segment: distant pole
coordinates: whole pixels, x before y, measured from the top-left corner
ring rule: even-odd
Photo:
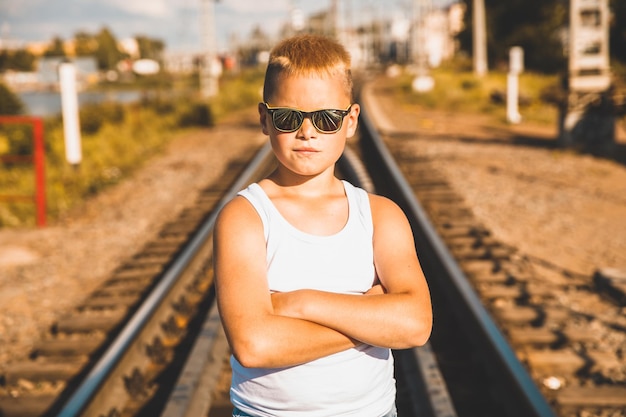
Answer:
[[[519,75],[523,70],[523,51],[521,47],[515,46],[510,49],[509,58],[510,62],[509,67],[509,72],[507,76],[507,93],[506,97],[507,109],[507,119],[509,123],[518,124],[521,120],[521,116],[518,108],[519,98]]]
[[[477,76],[484,76],[487,72],[487,57],[486,34],[486,25],[484,0],[473,0],[473,53],[474,71]]]
[[[434,87],[434,80],[429,73],[429,53],[427,45],[427,40],[429,35],[426,22],[433,8],[432,0],[413,0],[412,25],[411,50],[413,64],[414,64],[416,73],[412,83],[412,87],[414,91],[421,92],[431,91]]]
[[[70,63],[62,63],[59,67],[59,75],[62,106],[62,115],[64,131],[65,147],[66,160],[71,164],[76,166],[81,163],[82,157],[81,135],[80,130],[79,115],[78,96],[76,82],[76,70],[74,64]]]
[[[427,63],[426,48],[426,41],[427,35],[425,32],[425,20],[430,10],[430,0],[413,0],[412,5],[412,10],[411,43],[411,52],[413,64],[420,69]]]
[[[331,32],[337,39],[341,41],[341,24],[339,20],[340,16],[339,11],[339,0],[332,0],[330,8],[331,20]]]
[[[341,0],[337,2],[337,7],[336,22],[338,33],[337,39],[346,47],[350,47],[351,39],[351,33],[353,28],[351,18],[351,7],[350,0]]]
[[[200,71],[200,87],[203,98],[211,98],[218,94],[219,89],[218,80],[221,70],[217,61],[217,45],[215,31],[215,19],[214,0],[201,0],[202,4],[201,22],[200,20],[201,27],[203,50],[204,59]]]

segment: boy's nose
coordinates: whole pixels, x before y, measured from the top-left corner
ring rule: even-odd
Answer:
[[[305,117],[301,126],[299,130],[300,134],[305,138],[312,138],[316,136],[317,131],[310,118],[309,117]]]

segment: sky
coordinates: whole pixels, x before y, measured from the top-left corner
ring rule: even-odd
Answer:
[[[164,40],[168,52],[183,52],[197,50],[202,47],[201,26],[201,16],[202,2],[212,0],[0,0],[0,40],[16,42],[48,41],[57,36],[63,39],[71,39],[76,32],[82,31],[95,34],[104,27],[108,28],[118,40],[139,35]],[[229,38],[236,36],[242,40],[248,39],[253,28],[259,27],[270,36],[275,35],[280,27],[290,21],[291,11],[296,7],[306,16],[329,8],[331,0],[214,0],[216,45],[220,51],[228,50]],[[355,21],[383,15],[406,15],[413,0],[339,0],[340,8],[350,12],[349,19]],[[451,0],[432,0],[437,3]]]

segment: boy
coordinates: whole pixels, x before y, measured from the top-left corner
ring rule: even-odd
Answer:
[[[352,101],[352,83],[349,55],[341,45],[331,39],[312,35],[301,35],[282,41],[272,50],[266,73],[262,102],[258,107],[262,130],[269,138],[278,163],[277,169],[266,178],[242,191],[220,211],[215,230],[215,269],[218,306],[231,350],[233,416],[350,416],[369,417],[396,416],[392,350],[424,345],[430,335],[432,319],[429,291],[418,260],[409,223],[397,205],[384,197],[369,194],[334,176],[335,164],[343,152],[347,139],[355,134],[360,107]]]

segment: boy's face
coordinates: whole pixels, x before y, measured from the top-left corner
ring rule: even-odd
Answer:
[[[352,104],[349,114],[344,117],[341,128],[336,133],[323,133],[316,129],[310,118],[306,117],[298,130],[288,133],[281,132],[274,127],[271,116],[263,104],[259,105],[260,122],[264,134],[269,135],[272,146],[279,162],[288,169],[299,175],[315,175],[328,169],[334,169],[334,165],[343,152],[347,138],[352,137],[356,131],[360,109],[358,104],[351,103],[350,98],[346,93],[342,79],[338,76],[329,76],[321,77],[315,74],[308,76],[281,76],[275,93],[267,104],[272,107],[286,107],[307,112],[323,109],[336,109],[345,110]]]

